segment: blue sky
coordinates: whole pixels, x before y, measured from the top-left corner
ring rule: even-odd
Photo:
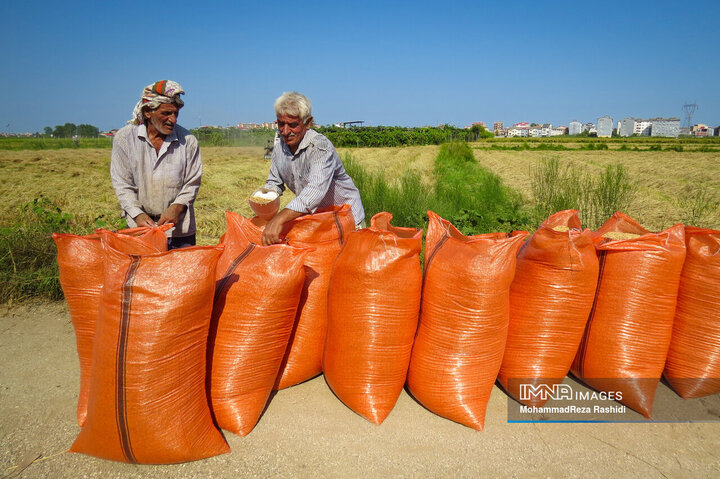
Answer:
[[[682,116],[682,104],[695,101],[699,106],[693,122],[720,126],[720,51],[719,46],[720,2],[692,3],[659,1],[615,2],[516,1],[510,6],[489,5],[484,2],[369,1],[293,2],[280,1],[194,2],[16,2],[0,0],[0,32],[3,72],[0,76],[0,132],[32,132],[67,122],[93,124],[104,130],[124,126],[144,86],[162,78],[178,81],[187,92],[179,123],[191,129],[202,124],[222,125],[273,120],[273,102],[283,91],[298,90],[312,99],[315,121],[322,124],[361,119],[368,125],[420,126],[447,123],[461,127],[476,121],[514,123],[522,121],[567,125],[572,119],[595,122],[599,116],[626,117]]]

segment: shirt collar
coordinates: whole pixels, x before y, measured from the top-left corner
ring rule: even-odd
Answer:
[[[305,134],[298,147],[295,153],[290,152],[289,148],[285,142],[282,142],[284,151],[285,149],[289,155],[294,157],[298,155],[305,149],[309,147],[312,142],[313,137],[317,134],[314,130],[308,129]]]

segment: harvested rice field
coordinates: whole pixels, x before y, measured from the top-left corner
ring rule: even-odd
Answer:
[[[697,202],[698,191],[704,191],[710,202],[702,226],[720,229],[720,153],[657,151],[501,151],[475,149],[474,154],[480,164],[500,176],[505,184],[522,194],[528,203],[532,201],[530,182],[532,168],[550,158],[578,165],[590,171],[599,171],[604,165],[622,163],[628,170],[631,180],[637,184],[637,193],[629,211],[625,212],[651,230],[660,230],[682,221]],[[41,197],[47,197],[65,213],[92,221],[101,216],[117,222],[120,212],[109,177],[110,150],[106,149],[63,149],[35,151],[0,151],[0,223],[12,223],[21,206]],[[202,154],[204,167],[203,182],[196,204],[199,244],[213,244],[225,230],[224,210],[231,210],[243,215],[252,215],[246,198],[266,179],[270,162],[263,158],[263,149],[259,147],[202,147]],[[395,148],[343,148],[339,150],[340,156],[350,155],[369,171],[383,172],[390,182],[408,169],[419,173],[424,183],[431,188],[433,162],[438,152],[438,146],[415,146]],[[281,198],[281,207],[291,200],[292,194],[288,192]]]

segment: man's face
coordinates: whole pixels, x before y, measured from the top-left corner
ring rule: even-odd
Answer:
[[[306,132],[312,123],[312,116],[310,117],[304,122],[298,117],[284,114],[277,116],[278,129],[283,140],[288,146],[291,152],[295,153]]]
[[[173,104],[161,104],[157,109],[151,112],[147,111],[144,113],[145,117],[148,121],[148,127],[151,131],[153,129],[158,133],[164,135],[169,135],[173,130],[178,118],[179,112],[177,105]]]

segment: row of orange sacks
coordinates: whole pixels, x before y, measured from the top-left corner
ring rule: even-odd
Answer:
[[[217,247],[195,247],[160,254],[166,236],[159,229],[101,232],[91,237],[56,235],[62,283],[76,330],[81,367],[78,421],[84,426],[71,450],[116,460],[146,463],[181,462],[224,452],[227,446],[211,418],[222,428],[244,436],[255,426],[272,390],[294,385],[322,373],[337,397],[357,413],[378,424],[390,413],[405,383],[416,400],[435,413],[481,431],[487,402],[496,379],[517,400],[517,378],[535,378],[535,383],[560,383],[569,371],[598,390],[623,390],[623,403],[649,417],[654,393],[662,373],[682,397],[695,397],[720,392],[720,256],[720,232],[678,225],[654,234],[619,212],[597,231],[582,230],[576,210],[563,211],[549,217],[528,240],[526,232],[464,236],[448,222],[430,212],[423,274],[419,264],[423,230],[391,226],[388,212],[373,216],[370,228],[357,231],[347,205],[296,219],[286,232],[287,244],[259,247],[262,223],[227,212],[228,229]],[[612,241],[602,238],[609,230],[639,234],[638,238]]]

